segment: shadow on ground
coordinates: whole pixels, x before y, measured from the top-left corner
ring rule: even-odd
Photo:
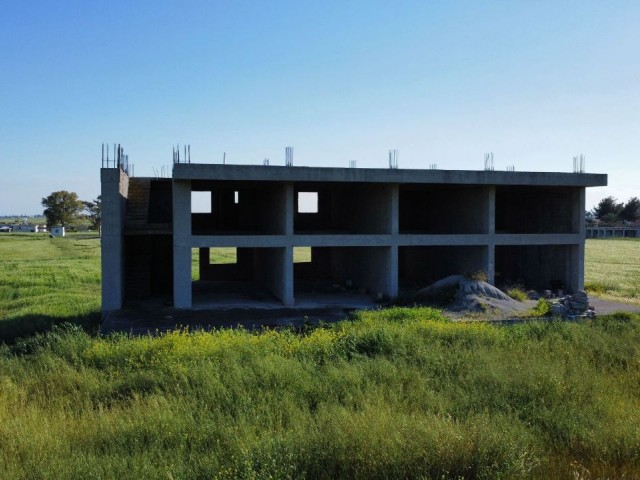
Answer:
[[[101,314],[98,310],[89,314],[77,317],[57,317],[38,315],[29,315],[6,319],[0,321],[0,343],[12,344],[18,339],[40,333],[51,331],[54,326],[66,323],[79,326],[89,333],[97,333],[101,322]]]

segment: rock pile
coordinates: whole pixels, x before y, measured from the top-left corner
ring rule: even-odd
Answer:
[[[578,316],[590,312],[589,307],[589,302],[587,294],[583,291],[580,291],[575,294],[566,296],[560,299],[556,302],[552,304],[551,310],[554,315],[565,316]]]

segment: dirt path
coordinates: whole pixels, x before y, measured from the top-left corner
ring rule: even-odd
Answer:
[[[615,313],[616,312],[623,312],[640,313],[640,307],[633,305],[601,299],[590,295],[589,300],[589,304],[595,308],[596,312],[602,315]]]

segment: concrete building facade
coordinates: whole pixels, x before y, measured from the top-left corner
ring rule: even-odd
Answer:
[[[571,292],[584,288],[585,187],[607,185],[605,174],[293,167],[174,163],[172,179],[134,178],[118,168],[101,169],[103,216],[102,234],[103,312],[121,308],[126,301],[163,295],[171,297],[174,308],[197,308],[201,298],[219,299],[244,292],[248,306],[272,301],[284,306],[298,305],[302,299],[315,295],[320,304],[335,291],[355,292],[372,298],[395,297],[405,288],[423,286],[451,274],[484,271],[490,283],[500,285],[516,284],[539,290],[558,288]],[[204,192],[211,206],[203,213],[194,212],[192,200],[196,192]],[[214,253],[218,248],[235,249],[234,262],[218,263]],[[306,246],[311,252],[304,262],[295,262],[294,250]],[[304,195],[313,200],[311,211],[301,208]],[[199,252],[196,266],[191,262],[194,248]]]

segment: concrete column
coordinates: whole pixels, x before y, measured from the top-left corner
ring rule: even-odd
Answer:
[[[374,298],[380,293],[392,297],[397,296],[397,247],[394,254],[394,247],[348,247],[343,251],[346,255],[343,263],[346,268],[343,275],[338,275],[338,277],[346,275],[354,281],[356,285],[366,287]]]
[[[390,233],[393,235],[397,235],[399,232],[399,184],[391,184],[390,201],[391,202],[390,209],[390,220],[391,218]],[[396,258],[397,256],[397,249],[396,251]]]
[[[486,264],[487,282],[492,285],[495,285],[495,242],[492,241],[487,245]]]
[[[287,183],[284,188],[285,188],[285,206],[283,214],[286,216],[284,218],[285,224],[284,234],[288,236],[293,235],[294,231],[295,197],[293,183]]]
[[[572,231],[580,233],[580,243],[574,248],[572,248],[572,252],[570,256],[572,265],[571,270],[572,288],[574,292],[580,290],[584,290],[584,264],[585,252],[586,230],[586,225],[585,212],[586,204],[585,191],[587,190],[583,187],[577,189],[572,210],[573,214],[572,223]]]
[[[399,232],[399,228],[400,206],[399,202],[400,194],[399,184],[392,184],[390,194],[390,215],[391,219],[390,232],[392,236],[394,244],[390,247],[389,270],[389,289],[388,287],[387,295],[393,298],[397,297],[399,293],[399,260],[397,240]]]
[[[188,309],[192,307],[191,253],[191,185],[190,181],[182,181],[174,180],[173,185],[173,279],[173,287],[174,307],[179,308]]]
[[[389,265],[389,273],[388,288],[386,293],[389,297],[394,298],[398,296],[399,290],[398,281],[399,283],[399,268],[398,249],[398,245],[394,245],[390,247],[389,256],[390,254]]]
[[[585,198],[585,188],[576,188],[572,200],[573,205],[571,209],[572,213],[572,233],[580,233],[582,237],[586,237],[586,230],[585,207],[586,203]]]
[[[287,306],[293,305],[293,292],[291,279],[293,266],[292,246],[282,248],[258,248],[254,249],[255,259],[254,267],[255,277],[267,290]]]
[[[285,306],[295,306],[294,289],[294,274],[293,251],[293,246],[288,246],[284,248],[285,252],[283,262],[283,293],[282,300]],[[291,215],[291,226],[293,226],[293,215]],[[291,192],[293,192],[293,188],[291,188]],[[293,200],[293,195],[290,196]]]
[[[123,231],[128,193],[129,177],[119,168],[101,168],[102,223],[101,232],[102,297],[102,312],[103,318],[110,311],[120,309],[124,301],[124,250]]]
[[[487,189],[487,221],[486,230],[488,234],[493,235],[495,234],[496,204],[496,186],[489,186]]]
[[[206,270],[208,269],[210,262],[210,247],[200,247],[199,250],[199,277],[201,281],[206,275]]]
[[[487,221],[486,230],[488,234],[489,241],[487,246],[486,269],[489,284],[495,285],[495,230],[496,208],[496,187],[492,185],[487,188]]]
[[[584,242],[572,248],[571,259],[573,267],[571,272],[572,280],[572,288],[574,292],[581,290],[584,290],[584,267],[585,247]]]

